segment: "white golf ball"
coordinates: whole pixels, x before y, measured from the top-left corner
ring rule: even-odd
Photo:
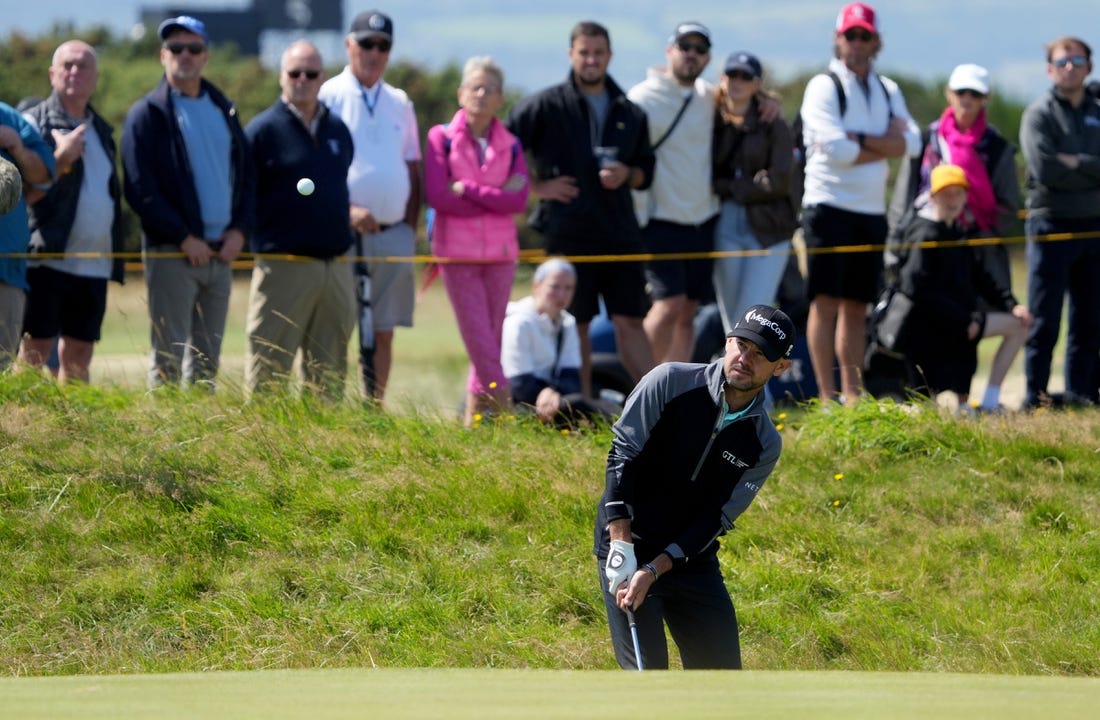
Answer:
[[[297,189],[300,194],[304,196],[312,195],[315,189],[315,184],[310,178],[302,178],[297,183]]]

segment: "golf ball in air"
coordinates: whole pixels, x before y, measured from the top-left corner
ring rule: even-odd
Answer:
[[[304,196],[311,195],[315,189],[315,184],[310,178],[302,178],[297,183],[297,189],[300,194]]]

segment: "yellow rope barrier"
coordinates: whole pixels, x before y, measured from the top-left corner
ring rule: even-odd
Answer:
[[[628,262],[670,260],[715,259],[737,257],[753,257],[777,254],[846,254],[885,251],[886,243],[819,248],[800,248],[694,252],[660,254],[644,253],[585,255],[567,255],[561,256],[573,263]],[[126,265],[128,270],[139,270],[142,257],[169,258],[183,258],[183,252],[138,252],[104,253],[81,252],[77,253],[0,253],[0,259],[58,259],[66,257],[85,259],[105,258],[131,260]],[[473,264],[500,262],[496,260],[456,259],[417,254],[410,256],[361,257],[348,255],[333,258],[341,262],[357,262],[361,260],[389,263]],[[1030,239],[1026,236],[972,238],[962,241],[926,241],[919,244],[920,248],[971,246],[976,247],[1000,244],[1008,245],[1025,243]],[[232,264],[233,269],[251,269],[256,258],[294,262],[310,262],[312,257],[275,253],[242,253],[241,258]],[[1079,239],[1100,239],[1100,230],[1080,233],[1055,233],[1029,238],[1037,242],[1058,242]],[[537,264],[549,257],[544,250],[526,250],[520,252],[518,260],[522,263]]]

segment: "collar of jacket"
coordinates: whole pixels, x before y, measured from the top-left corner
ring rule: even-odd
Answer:
[[[202,77],[200,81],[200,95],[205,92],[217,106],[230,116],[234,116],[238,113],[235,105],[212,83]],[[153,98],[166,109],[171,106],[171,93],[172,89],[167,80],[166,76],[162,76],[160,82],[153,92]]]
[[[625,95],[624,91],[620,88],[610,75],[605,75],[605,88],[612,103],[616,102]],[[584,95],[578,86],[573,72],[571,69],[566,82],[566,86],[572,88],[578,97]]]
[[[85,118],[75,118],[67,113],[63,107],[56,91],[52,91],[43,102],[49,125],[54,128],[66,128],[74,129],[86,120],[94,120],[96,113],[89,102],[87,106]],[[43,137],[48,141],[52,141],[52,137]]]
[[[723,357],[711,363],[704,372],[708,387],[717,407],[721,408],[723,403],[725,382],[724,369],[724,352]],[[746,417],[757,413],[763,405],[765,398],[765,391],[761,388],[750,404],[745,410]]]

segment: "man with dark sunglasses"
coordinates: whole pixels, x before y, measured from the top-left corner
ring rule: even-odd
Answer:
[[[626,96],[646,112],[657,165],[650,189],[634,192],[635,211],[642,228],[642,240],[647,252],[657,254],[708,253],[714,249],[714,232],[719,203],[711,188],[710,168],[715,86],[701,77],[711,58],[710,30],[696,21],[677,24],[665,47],[666,67],[650,67],[644,80],[630,89]],[[643,323],[657,362],[691,360],[694,342],[694,318],[699,305],[713,299],[712,260],[707,258],[650,261],[646,265],[647,290],[653,303]]]
[[[191,16],[178,16],[163,21],[157,30],[162,42],[160,58],[166,72],[159,85],[134,104],[126,116],[122,142],[125,198],[142,222],[145,275],[151,323],[150,387],[181,382],[212,388],[218,370],[232,282],[231,264],[238,256],[252,227],[254,211],[254,175],[246,141],[235,105],[202,75],[208,60],[208,36],[203,22]]]
[[[867,307],[878,295],[883,264],[881,249],[887,234],[886,204],[887,158],[915,157],[921,149],[920,131],[907,110],[903,95],[895,82],[874,72],[874,61],[882,46],[874,9],[862,3],[850,3],[840,10],[834,31],[835,53],[828,72],[814,76],[807,85],[801,108],[804,145],[806,149],[805,186],[802,202],[802,223],[808,258],[807,296],[810,301],[806,335],[821,402],[838,400],[835,374],[839,364],[841,400],[855,401],[861,393]],[[866,252],[844,252],[844,246],[870,246]]]
[[[304,388],[335,400],[343,396],[347,363],[347,347],[355,321],[355,289],[352,265],[344,257],[354,242],[348,223],[349,203],[347,176],[354,152],[352,138],[345,124],[317,99],[324,73],[321,55],[312,43],[302,39],[291,44],[281,56],[279,101],[252,120],[246,129],[257,171],[257,222],[251,248],[256,254],[249,299],[245,385],[249,393],[289,387],[296,356],[301,352],[300,375]]]
[[[378,261],[371,258],[410,258],[414,255],[421,198],[420,170],[421,154],[414,106],[405,92],[389,85],[383,79],[392,48],[394,28],[390,16],[374,9],[355,16],[344,44],[349,62],[342,73],[322,84],[319,99],[345,122],[354,140],[354,156],[347,180],[350,196],[350,224],[357,237],[357,255],[368,258],[361,270],[369,280],[374,340],[373,363],[365,356],[361,358],[360,371],[364,395],[382,402],[392,364],[395,327],[412,327],[415,279],[411,260],[399,262]]]
[[[1071,406],[1094,405],[1098,400],[1096,383],[1100,333],[1100,240],[1094,235],[1100,231],[1100,106],[1086,88],[1086,81],[1092,70],[1091,47],[1077,37],[1060,37],[1047,46],[1047,75],[1053,86],[1025,110],[1021,123],[1020,142],[1026,162],[1028,293],[1029,308],[1034,318],[1025,347],[1026,392],[1023,409],[1031,409],[1053,401],[1048,393],[1053,351],[1058,339],[1064,298],[1068,292],[1069,302],[1066,348],[1064,405]],[[1087,235],[1050,243],[1044,236],[1063,233]]]

